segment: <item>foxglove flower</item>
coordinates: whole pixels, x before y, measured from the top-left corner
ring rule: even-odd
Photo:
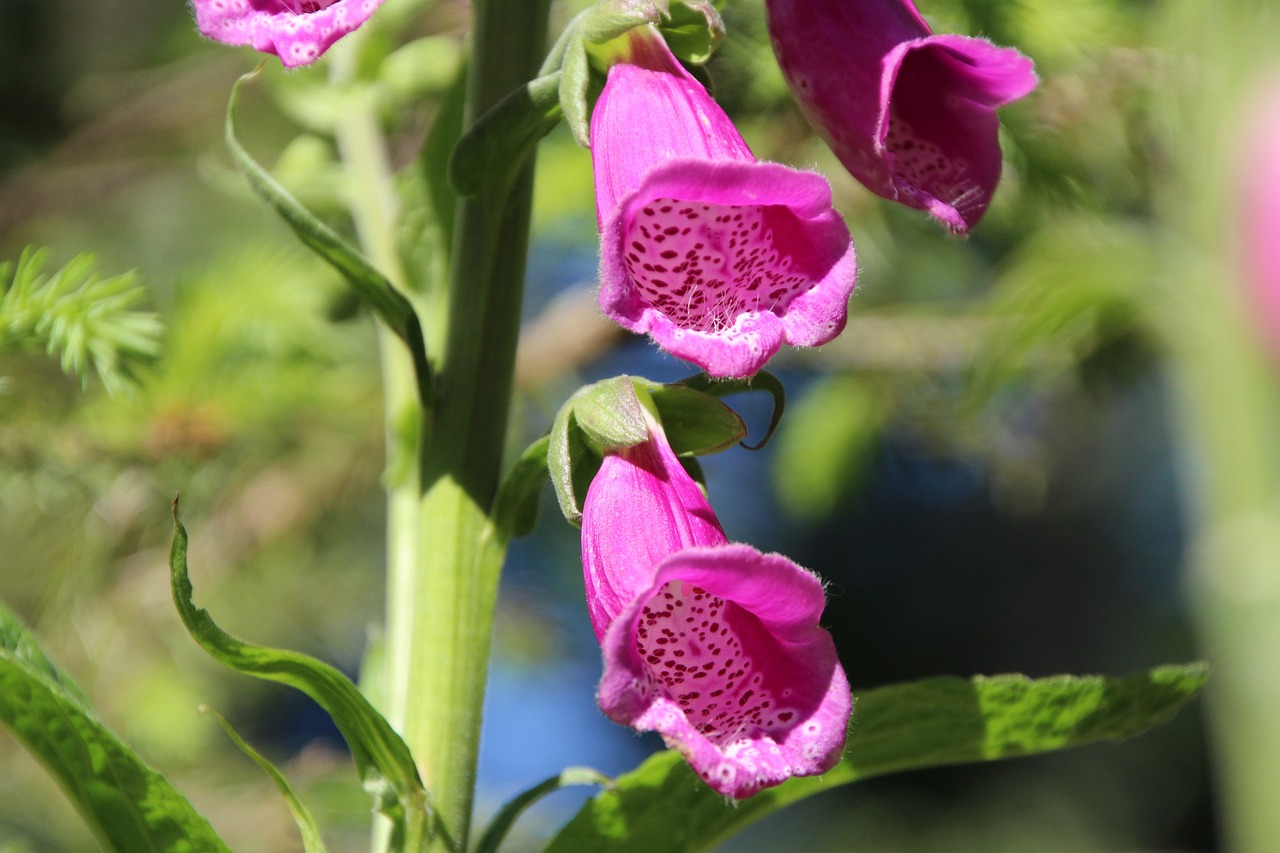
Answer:
[[[1274,353],[1280,354],[1280,72],[1271,72],[1247,101],[1247,121],[1242,129],[1238,154],[1234,211],[1238,226],[1232,229],[1237,236],[1242,271],[1252,315],[1265,341]]]
[[[798,105],[852,175],[878,195],[930,213],[955,232],[967,233],[983,216],[1002,173],[996,109],[1028,94],[1037,85],[1032,62],[1014,49],[997,47],[985,40],[955,35],[934,35],[909,0],[765,0],[774,51]]]
[[[278,55],[286,68],[311,64],[340,38],[362,25],[383,0],[194,0],[198,30],[206,37],[232,45],[251,45],[255,50]]]
[[[590,135],[602,247],[600,306],[606,314],[631,331],[649,334],[659,346],[717,376],[749,376],[758,371],[783,343],[811,347],[829,341],[843,329],[856,275],[854,248],[842,219],[831,207],[830,187],[822,176],[756,160],[731,121],[697,81],[683,69],[651,26],[631,31],[629,60],[612,66],[591,118]]]
[[[590,615],[603,651],[604,672],[598,691],[599,706],[613,721],[644,731],[657,731],[715,791],[740,800],[792,777],[823,773],[839,762],[853,702],[831,636],[817,624],[825,602],[820,579],[779,554],[764,554],[747,545],[729,543],[697,484],[681,467],[659,427],[651,423],[649,442],[608,454],[588,491],[583,510],[584,573]]]

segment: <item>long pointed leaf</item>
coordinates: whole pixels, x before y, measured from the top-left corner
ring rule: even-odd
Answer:
[[[229,853],[229,849],[208,823],[163,776],[151,768],[102,724],[84,702],[82,694],[46,656],[16,617],[0,604],[0,718],[54,776],[105,849],[131,853],[170,851]]]
[[[297,795],[292,786],[282,772],[244,740],[221,714],[206,706],[200,709],[214,716],[228,736],[241,751],[258,765],[261,770],[270,778],[285,799],[301,835],[305,853],[327,853],[322,836],[311,812]]]
[[[492,819],[473,849],[473,853],[498,853],[499,847],[521,814],[543,797],[569,786],[578,785],[588,785],[609,786],[612,782],[611,778],[593,769],[584,767],[568,767],[560,773],[521,793],[505,804]]]
[[[241,86],[259,72],[254,71],[239,78],[232,88],[226,112],[225,139],[230,152],[256,194],[274,208],[305,245],[336,269],[347,281],[361,298],[412,351],[419,374],[419,385],[426,403],[430,404],[431,384],[420,322],[410,303],[362,253],[316,217],[257,162],[240,143],[235,130],[234,113]]]
[[[345,675],[326,663],[299,653],[253,645],[233,637],[218,626],[206,610],[194,606],[187,568],[188,535],[178,518],[178,499],[173,502],[174,534],[170,555],[172,594],[183,623],[197,643],[218,661],[236,671],[259,678],[285,684],[304,692],[326,710],[347,742],[365,788],[374,795],[377,809],[393,821],[393,835],[406,846],[402,849],[417,849],[417,842],[428,829],[428,798],[407,745]]]
[[[908,769],[992,760],[1052,751],[1104,740],[1120,740],[1166,721],[1204,686],[1208,673],[1204,664],[1164,667],[1121,679],[1063,676],[1035,680],[1019,675],[971,678],[940,677],[871,690],[858,697],[844,760],[822,777],[797,778],[733,805],[699,781],[677,753],[669,751],[654,755],[634,771],[617,778],[614,788],[593,798],[549,844],[548,853],[602,850],[618,853],[660,850],[678,853],[707,850],[754,821],[805,797],[857,780]]]

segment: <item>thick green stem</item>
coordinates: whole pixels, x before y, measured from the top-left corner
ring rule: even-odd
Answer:
[[[523,287],[532,191],[531,165],[500,198],[481,195],[462,198],[458,206],[451,268],[448,329],[443,358],[438,366],[437,403],[422,458],[418,568],[413,590],[413,625],[406,669],[392,674],[404,681],[406,705],[396,713],[434,801],[441,833],[432,849],[463,850],[469,831],[493,611],[505,545],[490,523],[491,507],[501,472]],[[533,76],[544,53],[548,0],[476,0],[466,124]]]

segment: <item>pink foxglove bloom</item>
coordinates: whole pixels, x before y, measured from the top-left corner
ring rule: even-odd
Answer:
[[[741,800],[791,777],[824,773],[839,761],[851,712],[851,692],[830,635],[817,624],[825,603],[822,583],[816,576],[779,554],[763,554],[748,545],[729,543],[695,481],[680,466],[658,425],[651,424],[649,442],[609,454],[587,493],[583,511],[584,572],[590,616],[603,649],[604,672],[598,691],[599,706],[613,721],[644,731],[657,731],[715,791]]]
[[[1280,73],[1272,72],[1247,103],[1249,120],[1242,133],[1236,189],[1237,236],[1245,285],[1255,321],[1264,339],[1273,352],[1280,354]]]
[[[311,64],[336,41],[362,25],[383,0],[193,0],[198,28],[203,36],[232,45],[251,45],[255,50],[278,55],[286,68]]]
[[[733,124],[700,84],[683,69],[651,27],[631,31],[631,57],[613,66],[591,117],[590,135],[602,245],[601,310],[632,332],[648,333],[659,346],[717,376],[752,376],[785,342],[798,347],[826,343],[843,329],[856,275],[855,252],[845,224],[832,208],[830,187],[822,176],[756,160]]]
[[[774,51],[798,105],[852,175],[878,195],[930,213],[955,232],[966,234],[984,215],[999,180],[1002,166],[995,109],[1027,95],[1037,85],[1032,61],[1013,49],[997,47],[985,40],[955,35],[935,35],[909,0],[765,0]]]

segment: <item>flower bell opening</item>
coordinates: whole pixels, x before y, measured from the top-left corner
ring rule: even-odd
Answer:
[[[856,258],[846,225],[832,207],[830,187],[822,176],[756,160],[723,110],[676,61],[658,35],[643,28],[632,35],[630,60],[613,66],[591,119],[591,140],[601,238],[601,309],[626,329],[649,334],[660,347],[716,376],[751,376],[784,344],[812,347],[829,341],[845,327],[848,300],[856,281]]]
[[[852,176],[880,196],[930,213],[954,232],[965,235],[983,217],[1000,178],[1002,165],[996,109],[1028,94],[1037,84],[1032,62],[1014,49],[998,47],[982,39],[953,35],[934,35],[913,5],[905,0],[864,0],[855,4],[831,0],[767,0],[766,9],[775,53],[798,105]]]
[[[650,587],[629,604],[609,628],[604,643],[605,671],[598,694],[602,710],[618,723],[658,732],[712,788],[730,797],[742,799],[790,778],[826,772],[839,760],[853,703],[830,635],[817,624],[825,602],[820,580],[781,555],[763,554],[744,544],[728,545],[686,548],[674,553],[657,567]]]

